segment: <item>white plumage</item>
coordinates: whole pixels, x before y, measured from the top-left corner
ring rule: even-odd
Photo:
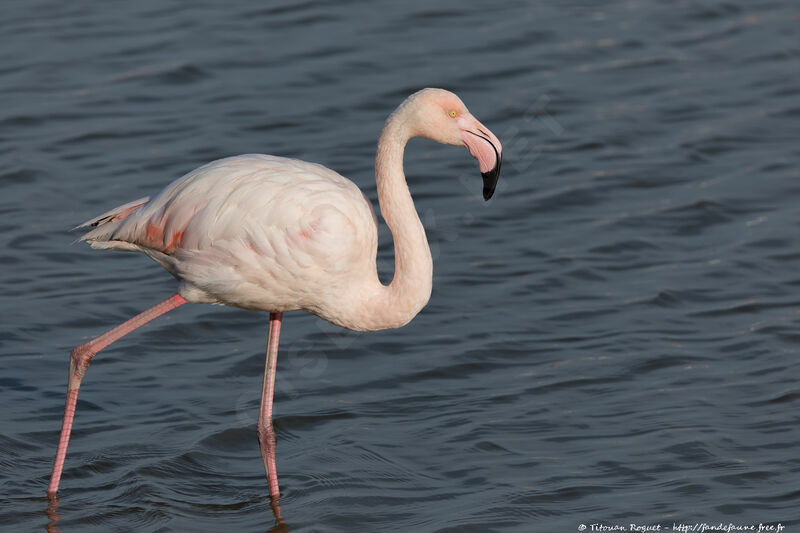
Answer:
[[[144,252],[183,282],[179,293],[190,302],[226,304],[247,309],[277,312],[304,309],[347,327],[349,319],[337,320],[355,287],[371,281],[376,283],[377,222],[369,201],[352,181],[321,165],[269,155],[249,154],[214,161],[191,172],[172,183],[154,197],[126,204],[85,223],[81,227],[99,224],[81,238],[95,247]]]

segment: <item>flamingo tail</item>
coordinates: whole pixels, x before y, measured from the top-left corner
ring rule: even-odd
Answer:
[[[108,241],[123,220],[127,218],[140,208],[149,202],[150,197],[143,197],[110,210],[77,226],[72,229],[89,228],[94,228],[89,231],[80,237],[77,241],[88,241],[93,247],[100,248],[120,248],[118,243],[104,245],[102,241]]]

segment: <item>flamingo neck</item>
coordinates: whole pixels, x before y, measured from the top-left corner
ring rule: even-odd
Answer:
[[[378,197],[381,213],[391,232],[394,243],[395,267],[393,281],[387,286],[381,286],[369,307],[374,317],[382,322],[382,327],[398,327],[408,323],[427,303],[431,295],[433,268],[432,259],[424,228],[418,215],[406,181],[403,169],[403,155],[407,141],[413,136],[404,113],[407,109],[401,107],[388,120],[379,139],[376,158],[376,180]]]

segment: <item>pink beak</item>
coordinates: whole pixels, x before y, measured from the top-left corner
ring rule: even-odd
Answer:
[[[461,138],[472,156],[478,160],[484,183],[483,196],[485,200],[489,200],[493,195],[499,176],[502,159],[502,145],[495,135],[470,114],[466,114],[457,119],[457,123],[461,131]]]

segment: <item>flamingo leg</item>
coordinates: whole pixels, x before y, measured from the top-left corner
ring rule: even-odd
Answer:
[[[186,303],[185,299],[178,293],[139,314],[105,333],[75,348],[71,352],[68,387],[65,411],[62,423],[61,433],[47,494],[52,498],[56,496],[58,490],[75,413],[78,394],[81,381],[93,356],[120,338],[161,315]]]
[[[258,423],[258,438],[268,482],[270,497],[273,504],[277,505],[279,497],[279,489],[277,477],[275,456],[276,442],[272,421],[272,409],[276,371],[279,339],[283,312],[277,313],[270,313],[269,332],[261,404]]]

